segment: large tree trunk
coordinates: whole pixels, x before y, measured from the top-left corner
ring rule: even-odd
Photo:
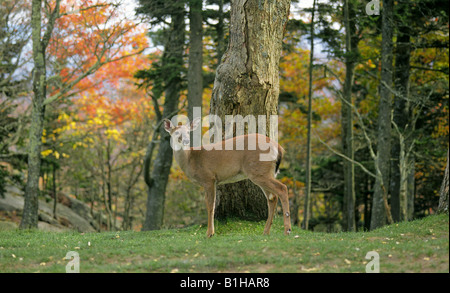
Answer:
[[[438,213],[449,213],[449,208],[448,210],[449,202],[449,151],[447,154],[447,163],[443,180],[440,190],[440,196],[438,209]]]
[[[164,70],[164,74],[167,74],[167,80],[165,94],[165,99],[162,118],[170,118],[169,116],[177,110],[180,96],[181,84],[181,72],[183,61],[184,44],[185,36],[184,10],[182,8],[172,14],[172,23],[169,34],[167,45],[165,45],[163,60],[163,67],[168,66],[169,70]],[[147,209],[145,219],[142,230],[153,230],[160,229],[163,224],[165,193],[172,163],[173,152],[170,143],[170,135],[165,131],[161,131],[159,148],[156,156],[151,174],[151,180],[146,180],[148,185],[148,190]]]
[[[60,0],[56,1],[55,8],[51,14],[47,24],[45,33],[41,40],[41,34],[42,30],[41,23],[41,14],[42,0],[32,0],[32,7],[31,23],[32,29],[32,45],[34,66],[33,73],[33,93],[31,123],[29,131],[28,154],[28,173],[25,194],[23,214],[20,226],[21,229],[37,228],[38,220],[38,197],[40,192],[39,185],[41,159],[40,155],[42,143],[41,139],[44,126],[45,107],[44,103],[46,96],[46,89],[47,85],[46,72],[45,51],[51,36],[55,20],[59,15],[59,8]]]
[[[219,116],[224,123],[226,115],[241,115],[245,117],[249,114],[266,116],[268,121],[269,115],[277,115],[279,88],[279,62],[282,46],[282,40],[289,13],[290,0],[275,1],[237,0],[231,2],[230,39],[228,48],[216,73],[210,108],[210,114]],[[217,218],[235,217],[261,220],[267,218],[267,205],[266,200],[260,188],[249,181],[245,180],[237,183],[218,186],[217,191],[217,203],[216,214]]]
[[[355,18],[355,4],[348,0],[344,0],[344,20],[346,36],[345,40],[346,48],[345,64],[346,68],[346,72],[344,84],[343,95],[344,102],[342,103],[341,110],[342,119],[341,123],[342,135],[342,142],[344,155],[354,161],[353,134],[353,124],[352,93],[356,60],[358,53],[358,36],[356,36]],[[344,176],[344,203],[343,214],[344,230],[349,231],[356,231],[355,212],[355,200],[354,163],[344,158],[343,162]]]
[[[391,94],[393,69],[392,62],[393,58],[392,51],[393,21],[393,0],[386,0],[383,2],[382,15],[382,37],[381,60],[380,102],[379,104],[378,123],[377,158],[375,163],[377,177],[374,188],[371,222],[371,228],[372,230],[385,225],[389,207],[387,202],[390,165],[391,133],[392,113],[392,92]]]
[[[201,117],[202,113],[202,98],[203,86],[202,63],[203,53],[202,55],[203,45],[202,38],[203,32],[202,23],[202,0],[190,0],[189,4],[190,8],[189,15],[190,28],[189,51],[189,66],[187,75],[188,85],[188,92],[187,96],[188,102],[188,117],[192,122],[194,118]],[[191,132],[191,142],[193,142],[193,147],[197,147],[200,146],[200,142],[193,139],[194,135],[196,131],[201,132],[200,127],[195,131]],[[195,107],[198,111],[195,114],[193,111]]]

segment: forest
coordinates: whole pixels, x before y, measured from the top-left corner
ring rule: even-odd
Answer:
[[[381,1],[333,0],[268,1],[220,0],[1,0],[0,11],[0,201],[12,198],[14,190],[24,203],[23,210],[10,211],[0,205],[0,221],[13,222],[21,229],[37,228],[42,221],[64,226],[64,219],[56,204],[81,203],[92,219],[95,231],[145,231],[204,225],[207,221],[204,190],[188,179],[173,158],[169,135],[164,129],[163,120],[179,113],[193,119],[194,108],[201,108],[200,115],[278,115],[278,143],[286,150],[277,179],[287,186],[292,225],[316,232],[369,231],[389,224],[418,219],[448,210],[449,64],[449,15],[448,0],[385,0]],[[214,217],[219,221],[234,219],[259,222],[267,220],[267,201],[259,187],[247,180],[218,186]],[[41,201],[53,207],[49,219],[38,209]],[[282,208],[278,205],[275,217],[283,218]]]

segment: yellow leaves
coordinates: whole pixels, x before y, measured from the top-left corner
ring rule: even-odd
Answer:
[[[58,151],[55,150],[49,149],[41,152],[41,156],[44,158],[49,156],[52,155],[55,159],[59,159],[62,155],[63,158],[67,158],[71,157],[67,154],[63,153],[60,154]]]
[[[112,139],[117,142],[127,143],[126,142],[122,137],[121,134],[118,130],[114,128],[115,129],[106,129],[104,132],[104,133],[108,139]]]
[[[368,65],[368,67],[372,68],[376,68],[376,65],[371,61],[373,60],[369,59],[366,64]]]
[[[41,152],[41,156],[44,158],[53,153],[53,150],[49,149]]]
[[[85,137],[84,140],[84,142],[91,144],[94,144],[95,142],[93,138],[89,137]]]
[[[279,180],[286,185],[293,186],[294,184],[294,182],[292,178],[288,177],[284,177]],[[301,182],[296,180],[295,182],[295,186],[297,190],[298,190],[304,187],[305,186],[304,182]]]
[[[59,122],[69,121],[70,119],[70,117],[64,112],[63,112],[59,114],[57,120]]]
[[[87,148],[88,146],[87,144],[79,141],[77,142],[75,142],[73,146],[74,151],[77,147],[83,147]]]

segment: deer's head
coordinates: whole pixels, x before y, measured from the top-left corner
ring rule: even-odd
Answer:
[[[190,147],[190,132],[196,129],[200,125],[201,119],[196,117],[191,123],[184,125],[174,125],[170,119],[164,119],[164,128],[171,136],[171,141],[172,139],[171,145],[174,150],[179,150],[186,146],[186,147]]]

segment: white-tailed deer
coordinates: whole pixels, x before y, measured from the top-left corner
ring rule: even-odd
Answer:
[[[213,144],[203,146],[198,150],[188,147],[190,143],[190,132],[196,129],[200,123],[200,119],[196,118],[188,125],[180,125],[174,126],[170,120],[164,119],[164,129],[171,134],[172,146],[175,159],[188,178],[197,184],[204,187],[206,194],[205,198],[208,215],[207,237],[211,237],[214,233],[214,213],[216,194],[216,185],[240,181],[245,179],[249,179],[263,190],[268,202],[268,218],[264,230],[264,234],[269,234],[278,199],[281,201],[284,219],[284,231],[286,235],[290,234],[291,228],[287,187],[275,178],[284,150],[279,144],[268,137],[260,134],[250,134],[236,137]],[[243,150],[239,150],[238,144],[243,144]],[[231,150],[227,150],[231,144],[235,147]],[[260,159],[265,156],[264,160]]]

